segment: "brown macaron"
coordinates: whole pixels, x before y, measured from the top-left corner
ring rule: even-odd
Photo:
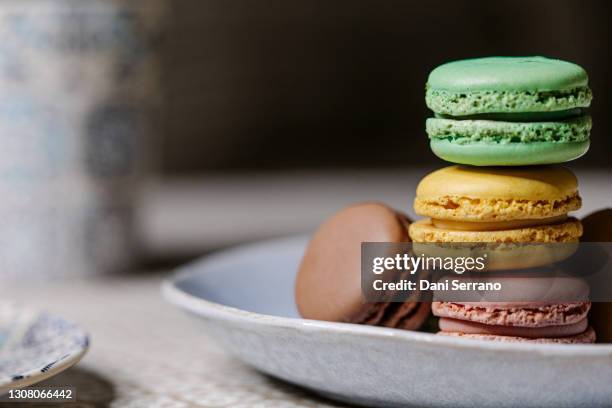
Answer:
[[[584,231],[581,241],[586,242],[612,242],[612,208],[607,208],[592,213],[582,219]],[[612,342],[612,302],[593,302],[591,312],[591,322],[597,333],[599,342]],[[609,289],[612,290],[612,284]]]
[[[416,302],[374,303],[364,302],[361,286],[361,242],[409,242],[408,227],[410,222],[406,216],[383,204],[371,202],[353,205],[341,210],[323,223],[314,234],[306,250],[297,275],[295,290],[295,297],[298,310],[301,316],[308,319],[375,325],[406,329],[418,329],[430,314],[430,304]]]
[[[583,229],[583,234],[581,238],[581,242],[612,242],[612,208],[606,208],[594,212],[582,219]]]

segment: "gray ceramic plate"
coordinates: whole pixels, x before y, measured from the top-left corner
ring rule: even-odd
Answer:
[[[204,327],[207,332],[238,357],[263,372],[335,399],[368,406],[505,407],[543,407],[612,406],[612,345],[502,344],[476,340],[449,338],[427,333],[300,319],[294,306],[293,287],[296,270],[306,243],[305,237],[249,245],[214,255],[185,267],[174,279],[164,284],[163,293],[169,301],[192,314]]]

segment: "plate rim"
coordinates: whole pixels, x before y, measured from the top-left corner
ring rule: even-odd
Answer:
[[[275,239],[258,241],[232,247],[197,259],[177,269],[173,275],[162,282],[161,293],[168,302],[179,308],[197,315],[232,323],[247,324],[253,326],[261,325],[294,330],[311,334],[326,332],[334,332],[340,335],[354,335],[385,339],[394,339],[400,341],[425,343],[435,346],[508,353],[524,352],[554,357],[587,357],[608,358],[612,357],[612,344],[554,344],[495,342],[475,339],[438,336],[432,333],[363,325],[278,316],[253,312],[210,301],[188,293],[179,287],[180,283],[195,278],[206,273],[206,270],[221,260],[242,252],[288,243],[304,239],[303,235]]]
[[[89,349],[91,342],[90,334],[80,325],[72,322],[72,321],[54,313],[50,313],[38,308],[21,305],[15,302],[6,301],[0,303],[4,305],[10,305],[15,308],[39,315],[44,315],[72,325],[71,330],[77,334],[82,340],[79,347],[72,350],[58,360],[48,362],[42,367],[36,367],[20,373],[16,373],[12,376],[0,376],[0,395],[6,394],[9,390],[23,388],[45,380],[54,376],[62,372],[76,364],[82,359]],[[51,367],[43,371],[43,368],[47,366],[52,363]]]

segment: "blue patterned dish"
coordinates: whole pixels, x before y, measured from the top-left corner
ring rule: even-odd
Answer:
[[[0,395],[11,389],[24,387],[38,382],[53,376],[75,364],[79,361],[88,349],[89,341],[88,335],[78,326],[60,317],[18,306],[11,303],[0,303]]]

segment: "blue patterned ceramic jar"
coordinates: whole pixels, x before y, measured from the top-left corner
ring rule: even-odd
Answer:
[[[0,197],[0,279],[11,277],[52,277],[123,270],[134,257],[133,216],[134,195],[152,161],[151,146],[155,144],[155,125],[152,121],[160,107],[159,68],[155,50],[160,38],[165,12],[162,0],[131,1],[91,0],[5,0],[0,3]]]

